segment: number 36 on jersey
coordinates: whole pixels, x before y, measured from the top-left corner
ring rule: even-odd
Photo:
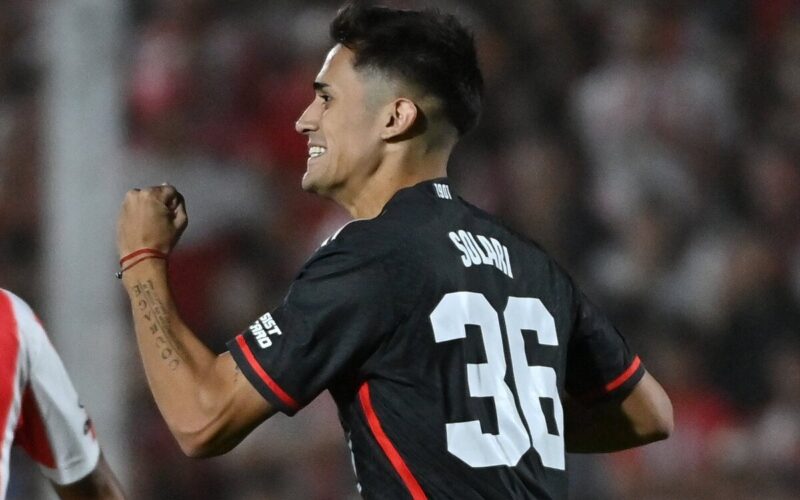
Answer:
[[[445,295],[430,315],[436,343],[455,341],[466,338],[466,325],[479,326],[486,355],[487,363],[469,363],[465,366],[470,397],[492,397],[497,411],[498,434],[483,433],[478,420],[446,423],[447,450],[472,467],[515,466],[532,445],[539,455],[544,467],[565,470],[565,453],[563,433],[563,411],[558,392],[555,369],[545,366],[529,366],[525,354],[523,332],[536,332],[539,345],[558,346],[558,340],[553,317],[538,298],[510,297],[503,313],[505,333],[501,327],[499,315],[483,294],[471,292],[453,292]],[[554,417],[558,434],[549,434],[540,398],[549,398],[553,401]],[[511,367],[517,390],[516,395],[504,381],[507,370],[503,339],[503,333],[507,337],[510,353]],[[518,412],[517,400],[523,415]]]

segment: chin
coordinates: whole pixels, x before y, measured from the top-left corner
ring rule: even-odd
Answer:
[[[313,192],[313,183],[309,178],[308,173],[306,173],[303,177],[301,181],[301,189],[307,192]]]
[[[306,192],[318,194],[323,195],[325,191],[324,188],[319,181],[319,179],[315,179],[309,172],[306,172],[302,179],[301,184],[301,188]]]

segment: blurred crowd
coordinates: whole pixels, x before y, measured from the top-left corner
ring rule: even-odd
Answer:
[[[449,168],[457,192],[542,244],[608,313],[673,399],[676,431],[668,441],[617,455],[570,457],[574,499],[721,498],[794,499],[800,490],[800,2],[793,0],[612,0],[506,0],[499,9],[493,1],[386,1],[395,6],[435,5],[459,15],[474,28],[487,87],[482,123],[457,150]],[[340,2],[270,0],[131,0],[125,49],[126,173],[130,186],[170,181],[185,193],[192,223],[170,265],[175,291],[189,324],[216,350],[256,317],[277,304],[299,266],[327,236],[348,219],[344,211],[299,189],[307,153],[304,138],[294,132],[294,122],[312,96],[311,84],[329,44],[327,26]],[[158,499],[342,499],[356,496],[348,455],[332,402],[326,395],[293,419],[276,417],[227,457],[195,462],[182,456],[155,410],[141,372],[130,373],[130,409],[132,498]],[[34,30],[41,1],[1,0],[0,13],[0,283],[36,304],[46,280],[41,276],[41,96],[44,73]]]

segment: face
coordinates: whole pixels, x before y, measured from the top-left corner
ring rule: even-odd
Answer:
[[[303,189],[344,201],[361,187],[381,161],[380,119],[375,102],[375,79],[356,71],[353,67],[354,53],[343,46],[337,45],[329,53],[314,83],[315,97],[296,123],[296,131],[308,137],[308,151],[307,170],[302,181]]]

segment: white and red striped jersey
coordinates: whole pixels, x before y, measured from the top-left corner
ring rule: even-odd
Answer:
[[[57,484],[70,484],[86,476],[96,467],[100,452],[91,421],[81,404],[61,360],[48,339],[45,331],[35,314],[23,300],[8,291],[0,289],[0,500],[5,498],[9,475],[9,455],[12,444],[21,446],[40,466],[45,476]]]

